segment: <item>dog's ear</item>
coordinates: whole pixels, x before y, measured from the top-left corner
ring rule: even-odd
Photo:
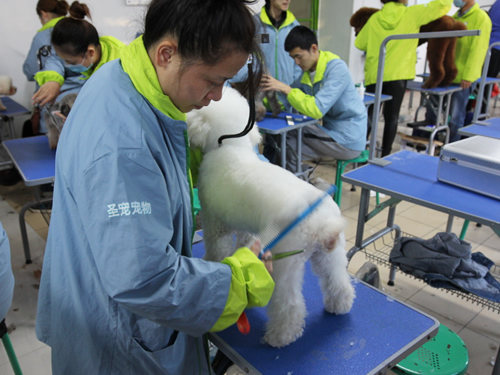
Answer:
[[[188,136],[191,148],[196,148],[198,147],[204,150],[206,146],[206,142],[208,138],[210,130],[210,127],[207,121],[203,115],[199,110],[193,110],[187,113]]]
[[[254,126],[252,130],[250,131],[249,135],[252,146],[254,147],[260,144],[262,137],[260,133],[256,124],[254,124]]]

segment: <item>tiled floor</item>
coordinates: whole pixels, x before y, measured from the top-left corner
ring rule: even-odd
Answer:
[[[28,230],[33,263],[29,265],[25,265],[16,210],[26,201],[31,199],[31,192],[20,183],[11,188],[1,187],[0,193],[4,199],[0,200],[0,219],[9,236],[12,253],[12,263],[16,279],[14,301],[6,319],[8,325],[13,328],[10,336],[25,375],[47,375],[51,373],[50,356],[50,348],[36,340],[34,331],[36,312],[37,294],[47,229],[47,225],[40,214],[32,213],[28,219],[31,226]],[[470,358],[469,375],[481,375],[490,374],[493,368],[491,363],[500,345],[500,315],[444,292],[430,287],[419,281],[398,273],[395,287],[387,286],[388,268],[379,267],[384,290],[389,294],[435,317],[441,322],[459,334],[468,347]],[[419,237],[428,238],[445,229],[447,217],[443,214],[404,202],[398,206],[396,221],[403,231]],[[500,265],[500,240],[489,227],[476,228],[472,223],[465,239],[472,243],[473,251],[480,251]],[[354,244],[360,189],[355,192],[350,191],[351,185],[344,184],[341,209],[349,224],[346,234],[349,248]],[[7,357],[2,345],[0,345],[0,374],[5,375],[13,374]],[[367,224],[366,233],[380,229],[384,224],[386,215],[380,214]],[[349,270],[354,274],[366,260],[364,253],[357,253],[349,264]],[[334,170],[330,167],[320,167],[315,174],[331,182],[334,178]],[[455,219],[454,231],[459,232],[463,223],[462,219]],[[408,94],[401,115],[407,115],[413,112],[407,108]],[[492,114],[500,115],[500,108]],[[406,130],[403,123],[400,130]],[[395,149],[398,148],[396,139]]]

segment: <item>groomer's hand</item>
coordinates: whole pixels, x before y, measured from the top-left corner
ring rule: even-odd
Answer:
[[[273,273],[272,255],[271,251],[266,251],[268,252],[265,252],[262,258],[266,268],[269,273]],[[261,250],[261,243],[259,239],[258,239],[250,246],[250,250],[258,257]]]
[[[471,87],[472,82],[464,80],[462,80],[460,84],[460,86],[462,89],[466,89],[470,87]]]
[[[67,118],[65,115],[64,115],[59,111],[55,111],[51,113],[54,113],[52,114],[59,117],[65,122]]]
[[[286,95],[288,95],[292,89],[289,85],[287,85],[284,83],[279,81],[273,77],[269,75],[263,75],[261,84],[263,92],[264,91],[278,91],[283,93]]]
[[[58,82],[53,81],[49,81],[42,85],[37,92],[33,95],[32,99],[33,103],[31,104],[38,104],[42,106],[49,103],[53,103],[59,94],[61,86]]]

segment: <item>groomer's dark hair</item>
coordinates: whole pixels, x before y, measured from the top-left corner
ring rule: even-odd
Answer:
[[[37,2],[36,11],[38,16],[41,16],[41,11],[52,13],[59,16],[65,16],[68,12],[69,4],[64,0],[40,0]]]
[[[290,32],[285,40],[285,43],[284,47],[286,52],[289,52],[298,47],[299,48],[305,50],[310,50],[313,44],[318,45],[318,41],[316,35],[312,30],[305,26],[295,26]]]
[[[261,53],[255,38],[256,27],[252,15],[247,6],[256,2],[258,0],[153,0],[150,4],[145,20],[143,40],[147,50],[167,36],[175,38],[178,43],[178,52],[184,65],[193,62],[202,62],[206,64],[213,65],[235,51],[242,51],[255,56],[254,61],[255,83],[259,83],[261,75]]]
[[[399,0],[382,0],[380,1],[384,4],[391,2],[394,2],[398,3],[401,1]]]
[[[56,46],[65,53],[75,56],[83,56],[86,52],[90,44],[100,48],[99,36],[97,31],[93,25],[84,19],[86,15],[90,20],[91,18],[90,11],[86,4],[82,4],[76,1],[71,4],[69,10],[70,16],[59,21],[55,26],[51,35],[51,41],[52,45]]]

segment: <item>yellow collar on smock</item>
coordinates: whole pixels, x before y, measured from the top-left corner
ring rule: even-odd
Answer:
[[[302,77],[301,83],[312,87],[314,83],[322,81],[326,70],[327,63],[332,60],[340,57],[328,51],[321,51],[320,49],[318,61],[316,67],[316,73],[314,77],[314,82],[311,82],[309,71],[305,72]]]
[[[49,21],[40,28],[37,32],[40,32],[53,27],[62,19],[66,17],[63,16],[62,17],[54,18]]]
[[[142,36],[140,36],[129,45],[122,50],[121,61],[123,69],[130,77],[135,87],[153,106],[172,119],[177,120],[186,121],[186,114],[180,111],[173,103],[170,98],[163,93],[154,67],[145,48]]]

